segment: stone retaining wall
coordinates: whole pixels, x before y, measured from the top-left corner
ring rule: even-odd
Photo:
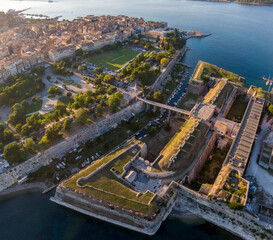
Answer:
[[[128,213],[122,209],[120,210],[105,206],[102,201],[97,202],[95,199],[91,199],[86,196],[82,196],[72,191],[62,187],[58,187],[56,191],[55,196],[49,199],[59,204],[70,208],[77,211],[85,214],[108,222],[114,224],[136,231],[146,234],[151,235],[155,234],[158,229],[163,221],[164,221],[171,211],[174,204],[167,209],[158,214],[154,220],[149,221],[142,217],[134,214]]]
[[[210,199],[200,194],[181,185],[179,185],[178,188],[179,193],[179,197],[176,204],[177,208],[174,209],[179,210],[179,205],[196,215],[242,238],[248,240],[252,240],[261,239],[261,238],[258,234],[262,233],[266,235],[270,238],[272,235],[272,233],[265,231],[266,225],[262,222],[256,217],[251,215],[244,211],[237,211],[229,209],[226,203],[221,202]]]

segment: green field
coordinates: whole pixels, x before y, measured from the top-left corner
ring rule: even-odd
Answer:
[[[242,87],[244,86],[245,80],[246,79],[242,78],[236,74],[221,68],[215,65],[201,61],[199,61],[193,74],[193,79],[207,81],[210,76],[218,78],[226,78],[234,84]]]
[[[112,70],[116,70],[119,69],[132,59],[140,53],[137,52],[127,48],[121,48],[119,49],[111,50],[91,57],[89,61],[92,63],[101,67],[104,67]]]

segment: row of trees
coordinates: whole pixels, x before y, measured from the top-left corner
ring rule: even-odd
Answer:
[[[118,76],[119,79],[124,79],[122,78],[128,77],[131,82],[135,80],[140,80],[140,81],[143,86],[147,85],[151,85],[152,82],[150,81],[152,80],[160,73],[160,69],[153,70],[151,67],[151,64],[147,62],[144,62],[145,58],[143,54],[141,54],[136,57],[134,61],[127,66],[127,68],[123,68]]]
[[[13,141],[18,140],[20,139],[20,135],[16,134],[12,134],[14,133],[9,129],[5,128],[3,124],[1,122],[0,124],[0,149],[3,149],[4,146],[9,143]]]
[[[12,76],[8,77],[7,82],[6,80],[7,85],[0,88],[0,106],[13,104],[17,102],[21,102],[24,99],[26,99],[35,94],[43,90],[44,86],[44,84],[41,79],[38,75],[21,73],[15,76]]]
[[[67,76],[72,76],[74,74],[73,71],[69,71],[67,68],[67,67],[71,67],[71,63],[69,59],[65,59],[59,62],[53,62],[51,65],[52,70],[54,74],[58,75]]]

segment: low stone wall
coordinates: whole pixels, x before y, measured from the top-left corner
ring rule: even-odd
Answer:
[[[162,172],[158,173],[154,172],[150,172],[146,170],[143,169],[142,171],[149,177],[156,178],[165,178],[170,177],[175,174],[173,173],[175,172],[170,171],[166,172]]]
[[[134,113],[135,114],[143,110],[144,106],[143,102],[139,101],[116,113],[107,118],[104,119],[93,125],[87,127],[70,137],[60,142],[46,150],[38,154],[24,162],[1,174],[0,177],[0,192],[16,183],[18,179],[27,175],[32,172],[34,172],[43,166],[45,166],[52,162],[52,158],[58,157],[62,153],[66,151],[76,145],[76,144],[98,136],[109,130],[117,124],[130,116]]]

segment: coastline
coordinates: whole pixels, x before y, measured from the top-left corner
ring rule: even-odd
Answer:
[[[201,0],[199,1],[208,2],[218,2],[229,3],[233,3],[245,5],[260,6],[273,6],[273,3],[258,3],[252,2],[246,3],[248,2],[241,2],[229,0]]]
[[[48,188],[46,184],[43,182],[38,182],[36,183],[28,183],[20,185],[16,185],[10,188],[4,190],[0,192],[0,198],[15,194],[19,194],[24,193],[30,191],[41,191],[41,193]]]

